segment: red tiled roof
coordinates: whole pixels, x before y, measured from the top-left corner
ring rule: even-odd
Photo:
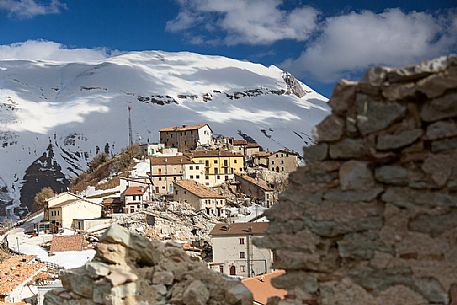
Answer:
[[[222,223],[216,224],[210,233],[210,235],[215,236],[227,236],[250,235],[264,235],[269,225],[269,222],[250,222],[248,223],[240,223],[226,224]]]
[[[242,284],[243,284],[250,290],[253,295],[254,301],[258,303],[263,305],[267,303],[268,298],[275,296],[277,296],[283,299],[287,295],[287,291],[283,289],[278,289],[273,287],[271,283],[271,279],[286,273],[282,270],[270,273],[258,276],[251,278],[247,278],[242,280]]]
[[[195,181],[191,180],[179,180],[181,181],[176,181],[175,184],[182,188],[199,197],[200,198],[225,198],[224,196],[213,190]]]
[[[49,252],[53,253],[57,252],[74,251],[82,251],[83,249],[83,235],[72,235],[58,236],[54,235],[52,240],[51,245]]]
[[[129,186],[123,193],[123,194],[128,196],[129,195],[142,195],[146,192],[146,188],[145,188],[141,186]]]
[[[246,145],[248,144],[246,140],[240,139],[242,140],[233,140],[233,145]]]
[[[42,263],[35,263],[31,262],[35,256],[27,255],[23,255],[19,256],[13,256],[5,260],[0,263],[0,295],[7,295],[14,289],[19,285],[23,284],[24,282],[31,281],[31,277],[37,274],[37,273],[46,266]]]
[[[242,155],[228,150],[196,150],[192,152],[192,156],[193,158],[206,157],[216,157],[220,156],[221,157],[243,157]]]
[[[189,157],[187,156],[170,156],[164,157],[152,156],[154,157],[150,157],[150,161],[151,165],[174,165],[189,164],[193,163]]]
[[[181,131],[185,131],[199,129],[203,127],[209,125],[207,124],[196,124],[194,125],[185,125],[177,126],[166,128],[161,128],[160,131],[161,132]]]
[[[265,182],[258,180],[247,175],[242,175],[234,173],[236,174],[234,175],[258,187],[266,191],[273,191],[273,189],[268,186]]]

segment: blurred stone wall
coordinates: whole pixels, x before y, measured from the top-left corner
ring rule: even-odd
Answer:
[[[271,223],[267,236],[257,243],[277,251],[276,268],[286,269],[287,273],[273,282],[276,287],[288,289],[289,296],[278,304],[354,305],[386,305],[451,304],[457,278],[457,56],[449,56],[418,65],[398,69],[384,68],[372,68],[360,82],[341,81],[337,86],[329,103],[333,113],[317,126],[315,135],[318,145],[305,148],[304,155],[308,164],[290,176],[288,189],[280,198],[280,202],[267,213]],[[277,299],[269,303],[277,305]]]

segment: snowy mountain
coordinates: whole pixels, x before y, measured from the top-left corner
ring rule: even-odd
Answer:
[[[35,192],[50,183],[55,188],[65,190],[69,179],[83,170],[98,151],[117,152],[128,144],[128,104],[132,107],[133,130],[137,143],[157,142],[159,138],[158,128],[176,125],[208,122],[216,134],[238,137],[250,137],[266,149],[274,150],[285,147],[301,152],[302,146],[308,143],[311,128],[327,114],[326,98],[317,93],[287,73],[274,66],[266,67],[262,65],[218,56],[209,56],[190,53],[171,53],[152,51],[128,53],[95,62],[66,62],[7,60],[0,61],[0,219],[6,215],[10,217],[27,213]]]

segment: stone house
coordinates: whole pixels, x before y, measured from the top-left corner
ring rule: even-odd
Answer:
[[[268,158],[268,168],[272,171],[283,173],[290,173],[296,171],[299,163],[298,154],[286,149],[282,149],[284,150],[279,150],[271,154]]]
[[[171,157],[150,157],[150,178],[152,183],[153,189],[152,188],[153,194],[164,195],[173,194],[173,183],[182,179],[184,171],[184,166],[187,164],[193,164],[191,158],[187,156],[173,156]]]
[[[62,193],[48,200],[44,212],[44,218],[42,223],[48,223],[53,232],[62,228],[71,228],[75,219],[94,219],[102,217],[102,211],[103,205],[88,200],[71,193]]]
[[[242,155],[245,156],[246,152],[246,148],[248,144],[248,143],[246,140],[242,139],[237,139],[229,138],[228,143],[228,148],[229,150]]]
[[[245,148],[245,156],[248,158],[250,158],[257,153],[260,152],[261,146],[259,144],[255,143],[248,143]]]
[[[274,189],[268,186],[264,181],[251,177],[247,175],[243,175],[235,174],[235,181],[238,181],[237,187],[237,191],[245,194],[249,197],[255,200],[256,202],[261,204],[267,208],[270,208],[276,201],[276,195]]]
[[[181,152],[185,152],[190,151],[195,149],[199,146],[204,146],[208,147],[212,145],[213,141],[213,132],[208,124],[199,124],[195,125],[185,125],[172,127],[168,128],[164,128],[160,129],[160,143],[165,145],[166,147],[170,147],[177,148]]]
[[[128,186],[121,195],[121,197],[124,203],[125,213],[133,213],[147,207],[148,203],[147,203],[150,199],[150,195],[149,186]]]
[[[213,263],[210,264],[211,269],[227,275],[243,277],[251,277],[257,275],[268,273],[272,271],[273,255],[272,251],[268,249],[259,248],[253,244],[253,239],[259,237],[263,237],[266,233],[269,223],[267,222],[254,222],[250,223],[216,224],[210,233],[213,250]]]
[[[220,217],[225,215],[225,204],[226,200],[224,196],[213,190],[201,184],[191,180],[183,180],[175,182],[174,200],[180,202],[184,202],[190,204],[194,209],[199,210],[203,210],[208,215],[214,215]]]
[[[257,167],[257,166],[261,167],[268,168],[269,162],[269,158],[272,154],[271,152],[267,151],[260,151],[256,153],[254,153],[251,157],[251,162],[252,166]]]
[[[192,161],[197,164],[201,164],[204,166],[205,184],[207,186],[214,186],[222,184],[224,181],[233,180],[235,173],[244,173],[244,159],[243,155],[226,150],[197,150],[192,152]]]
[[[37,262],[36,263],[35,256],[27,255],[22,255],[18,256],[13,256],[5,260],[0,263],[0,303],[18,303],[24,300],[32,297],[37,294],[37,290],[36,286],[33,286],[36,276],[47,269],[46,268],[45,264]]]

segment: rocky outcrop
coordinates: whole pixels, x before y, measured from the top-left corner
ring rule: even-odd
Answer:
[[[319,124],[315,131],[317,145],[305,148],[304,155],[308,164],[289,176],[289,188],[281,197],[280,202],[266,213],[271,221],[267,236],[257,243],[277,251],[275,267],[285,269],[286,273],[273,281],[275,287],[288,289],[288,297],[278,304],[355,305],[385,305],[450,304],[452,295],[456,295],[457,277],[455,270],[457,261],[457,56],[450,56],[404,68],[372,68],[360,82],[341,81],[337,86],[329,103],[333,114]]]
[[[211,270],[204,264],[194,260],[183,251],[180,245],[173,242],[162,243],[157,241],[150,241],[145,237],[131,233],[126,229],[118,225],[113,225],[107,231],[97,247],[97,254],[92,261],[81,268],[66,270],[60,276],[64,288],[46,293],[44,304],[48,305],[99,304],[125,305],[130,304],[168,304],[201,305],[207,304],[216,305],[221,304],[252,305],[252,294],[237,280],[227,278]]]

